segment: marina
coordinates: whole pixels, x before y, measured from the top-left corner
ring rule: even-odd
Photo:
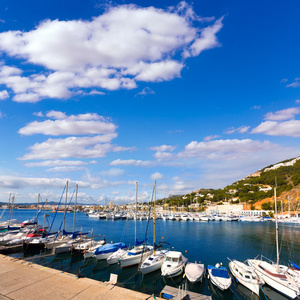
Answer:
[[[256,257],[259,253],[275,259],[276,255],[275,234],[275,222],[229,222],[215,221],[207,222],[171,221],[160,218],[156,221],[156,242],[164,241],[170,244],[163,247],[173,251],[179,251],[191,262],[197,261],[206,267],[222,262],[229,272],[227,257],[232,257],[240,261]],[[162,276],[160,270],[143,275],[138,266],[134,266],[126,268],[121,268],[120,264],[110,264],[105,260],[98,260],[93,257],[85,259],[81,252],[54,254],[51,249],[45,252],[43,250],[33,253],[10,253],[10,257],[22,259],[38,265],[72,274],[79,278],[89,278],[101,282],[108,282],[112,273],[117,276],[117,286],[158,297],[163,289],[168,286],[178,289],[184,285],[187,291],[216,299],[257,299],[266,297],[270,299],[289,299],[265,284],[258,297],[233,279],[229,290],[222,291],[212,284],[206,273],[203,280],[194,284],[188,281],[184,273],[178,276],[169,278]],[[107,244],[112,243],[123,242],[131,249],[134,244],[133,236],[135,225],[134,219],[130,220],[97,219],[89,218],[85,213],[76,213],[75,229],[92,234],[95,239],[105,239]],[[279,238],[281,251],[280,257],[282,262],[294,261],[299,264],[300,242],[300,227],[295,224],[280,224]],[[144,239],[148,221],[137,220],[137,238],[140,240]],[[33,210],[16,210],[15,214],[17,218],[21,220],[30,218],[37,212]],[[73,226],[73,213],[67,213],[65,220],[66,230]],[[63,214],[58,214],[53,230],[56,231],[63,220]],[[149,226],[147,237],[150,244],[153,236],[153,226]],[[43,223],[43,218],[39,215],[39,224]],[[49,225],[53,216],[50,212]]]

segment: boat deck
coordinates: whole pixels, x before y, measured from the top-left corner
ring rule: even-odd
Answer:
[[[169,286],[166,285],[163,289],[160,294],[160,297],[164,299],[180,300],[184,299],[196,300],[212,300],[212,297],[210,296],[204,295],[197,293],[177,288]]]

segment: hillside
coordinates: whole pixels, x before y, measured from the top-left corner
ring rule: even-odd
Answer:
[[[277,186],[278,209],[281,211],[281,200],[284,212],[288,210],[288,196],[290,199],[290,209],[295,210],[299,208],[300,186],[300,156],[298,157],[287,160],[265,167],[262,169],[222,189],[200,189],[189,194],[177,196],[173,196],[165,199],[161,199],[161,203],[167,203],[171,206],[187,206],[193,203],[199,203],[199,205],[203,207],[209,202],[216,202],[229,201],[232,203],[247,203],[253,209],[274,209],[274,187]]]

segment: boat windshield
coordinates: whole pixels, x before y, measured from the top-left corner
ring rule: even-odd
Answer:
[[[175,257],[171,258],[173,257],[168,257],[167,256],[166,261],[173,262],[178,262],[178,258],[173,258]]]

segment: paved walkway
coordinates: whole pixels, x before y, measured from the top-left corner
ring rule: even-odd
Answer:
[[[74,275],[27,262],[14,259],[8,256],[0,255],[0,300],[8,299],[25,300],[49,300],[72,299],[76,300],[97,299],[114,299],[119,300],[154,299],[152,296],[116,286],[106,283],[86,278],[78,278]]]

